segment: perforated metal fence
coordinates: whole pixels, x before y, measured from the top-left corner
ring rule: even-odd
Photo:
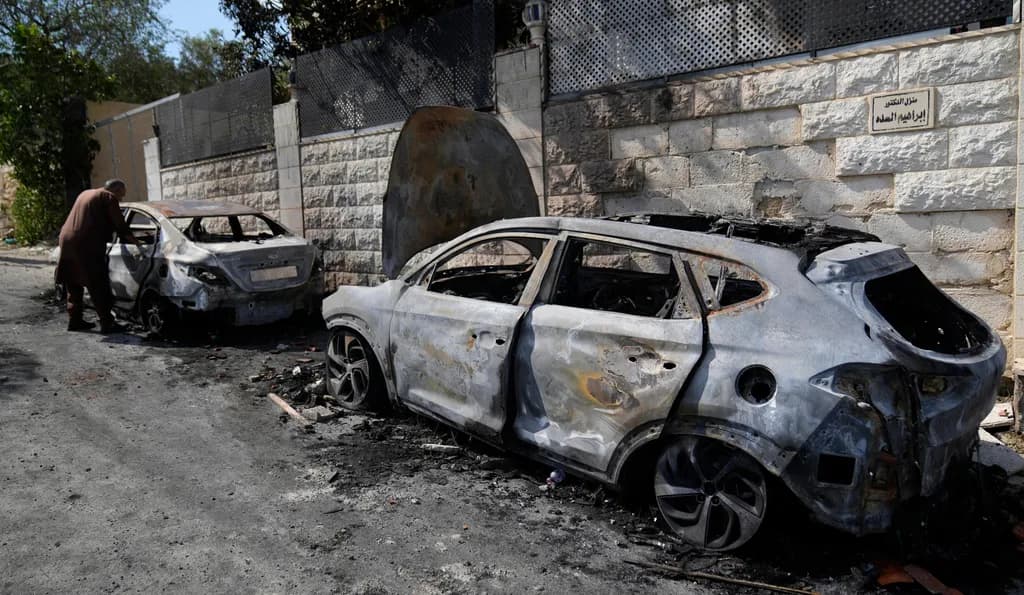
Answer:
[[[156,110],[162,166],[169,166],[270,145],[274,142],[272,103],[272,71],[267,68],[195,92],[158,106]]]
[[[550,93],[558,94],[588,90],[806,52],[933,29],[1009,17],[1012,13],[1012,0],[552,0],[549,10]]]
[[[490,107],[493,102],[491,88],[495,44],[493,0],[474,0],[472,4],[416,23],[298,57],[295,65],[301,134],[306,137],[400,121],[406,118],[416,107],[426,105],[450,105],[474,108]]]

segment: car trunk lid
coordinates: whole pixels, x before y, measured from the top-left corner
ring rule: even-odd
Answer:
[[[290,237],[279,237],[255,242],[240,242],[209,244],[203,244],[204,248],[214,254],[224,271],[242,290],[255,292],[284,289],[299,286],[309,279],[314,259],[314,248],[300,238]]]
[[[399,136],[391,162],[387,192],[383,207],[382,244],[384,272],[393,280],[411,257],[423,249],[452,239],[473,228],[499,219],[535,216],[539,215],[539,203],[528,168],[516,143],[502,124],[492,115],[455,107],[424,107],[416,110],[406,122]]]

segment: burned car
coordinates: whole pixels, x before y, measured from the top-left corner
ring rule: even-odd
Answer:
[[[650,481],[663,520],[684,540],[712,551],[744,545],[760,528],[779,484],[790,491],[819,522],[856,534],[886,531],[901,508],[938,493],[951,466],[970,458],[980,421],[992,406],[1007,356],[993,330],[937,289],[899,248],[852,230],[692,215],[637,215],[603,219],[525,217],[474,225],[417,265],[401,268],[407,259],[441,237],[445,225],[408,227],[400,215],[442,206],[448,232],[481,213],[532,209],[532,186],[520,190],[507,179],[486,184],[482,160],[506,155],[488,116],[455,114],[433,107],[414,114],[398,139],[385,206],[384,263],[391,280],[375,287],[341,287],[322,305],[331,336],[327,351],[328,387],[338,402],[357,409],[385,401],[455,426],[482,440],[607,483]],[[446,149],[460,135],[480,145],[463,151]],[[436,150],[429,161],[416,154],[426,141]],[[645,477],[639,473],[650,460],[654,469]],[[514,156],[501,169],[517,169]]]
[[[202,318],[205,322],[239,326],[264,324],[287,318],[300,311],[316,312],[323,294],[323,274],[316,247],[258,210],[242,205],[209,201],[151,201],[123,203],[123,215],[140,245],[123,244],[115,237],[108,249],[110,280],[116,308],[138,316],[151,332],[166,333],[182,317]]]

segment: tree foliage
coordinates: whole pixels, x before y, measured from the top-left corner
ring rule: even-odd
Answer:
[[[329,0],[220,0],[221,11],[236,23],[236,32],[240,34],[250,67],[281,63],[290,58],[382,31],[396,25],[410,24],[420,19],[465,5],[468,0],[441,0],[429,3],[412,0],[368,0],[340,3]],[[495,0],[496,45],[500,49],[519,45],[525,30],[519,16],[525,2],[521,0]]]
[[[181,92],[191,92],[211,85],[238,77],[245,73],[245,58],[242,44],[238,41],[226,40],[222,32],[216,29],[212,29],[201,36],[186,36],[182,41],[179,60],[177,68],[178,87]]]
[[[84,99],[102,98],[112,90],[112,82],[96,62],[56,45],[36,26],[18,25],[8,35],[9,49],[0,55],[0,162],[11,164],[15,178],[25,189],[17,195],[13,210],[20,240],[32,242],[52,233],[63,219],[66,193],[82,187],[88,182],[92,159],[98,147],[91,138],[84,112]]]

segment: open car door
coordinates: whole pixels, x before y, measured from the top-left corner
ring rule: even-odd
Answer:
[[[108,265],[112,292],[116,304],[119,308],[130,309],[135,305],[141,286],[152,268],[154,251],[159,237],[159,228],[157,222],[146,214],[128,207],[126,214],[126,220],[134,235],[140,242],[140,246],[122,243],[116,236],[108,249]]]

